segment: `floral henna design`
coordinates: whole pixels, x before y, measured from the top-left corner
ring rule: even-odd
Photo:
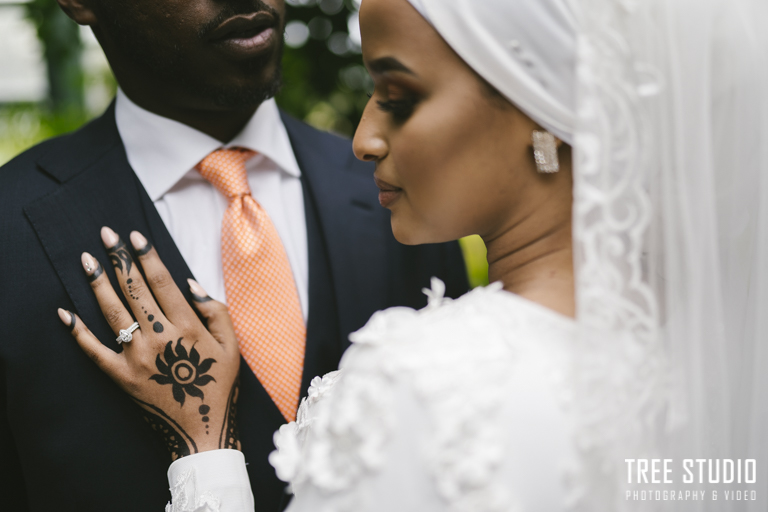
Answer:
[[[149,253],[153,247],[151,243],[148,241],[143,249],[135,250],[135,251],[138,257],[143,256]]]
[[[132,397],[135,402],[141,406],[144,411],[144,419],[155,432],[160,435],[163,441],[170,453],[173,460],[198,452],[197,446],[194,440],[188,435],[184,429],[163,411],[155,406]]]
[[[97,260],[94,265],[96,265],[95,270],[89,266],[86,266],[85,268],[87,272],[94,272],[87,276],[88,282],[93,282],[101,276],[104,272],[103,268]]]
[[[171,384],[174,399],[183,406],[185,402],[185,394],[203,399],[205,394],[198,388],[216,380],[210,375],[205,375],[216,361],[210,358],[200,361],[200,355],[194,347],[188,352],[181,342],[183,338],[179,338],[174,349],[170,340],[167,344],[164,351],[165,362],[159,354],[156,359],[156,366],[160,374],[153,375],[149,378],[162,385]]]
[[[236,415],[237,411],[237,403],[239,395],[239,377],[234,383],[228,399],[227,408],[220,435],[219,442],[219,448],[224,449],[240,449],[239,433],[237,429]]]
[[[113,266],[123,272],[123,262],[125,265],[125,273],[129,276],[133,262],[133,259],[128,250],[124,242],[121,241],[107,251]]]

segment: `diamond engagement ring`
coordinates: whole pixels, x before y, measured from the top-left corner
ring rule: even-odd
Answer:
[[[134,322],[128,329],[122,329],[119,331],[119,335],[116,339],[117,343],[119,344],[131,342],[133,337],[132,334],[135,330],[139,329],[140,327],[138,322]]]

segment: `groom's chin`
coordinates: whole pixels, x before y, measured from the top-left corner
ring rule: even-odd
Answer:
[[[194,89],[192,93],[204,101],[210,101],[217,107],[226,109],[255,107],[278,94],[282,86],[282,78],[281,51],[277,56],[271,55],[253,59],[246,63],[238,63],[240,69],[230,81],[196,82],[185,80],[186,84]]]
[[[242,85],[225,87],[213,88],[207,92],[206,96],[213,100],[217,106],[227,109],[238,108],[246,108],[258,106],[264,101],[273,97],[279,92],[282,85],[282,75],[279,68],[276,73],[269,81],[251,85]]]

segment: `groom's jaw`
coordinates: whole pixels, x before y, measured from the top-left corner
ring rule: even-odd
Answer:
[[[275,95],[280,88],[285,6],[284,0],[133,0],[129,2],[114,0],[86,0],[93,8],[93,17],[83,22],[91,25],[106,54],[121,88],[130,99],[147,110],[188,125],[225,142],[236,135],[263,101]]]

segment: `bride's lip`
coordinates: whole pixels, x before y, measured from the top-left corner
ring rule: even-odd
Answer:
[[[380,191],[379,194],[379,201],[382,207],[387,208],[394,204],[395,201],[401,197],[402,193],[402,189],[386,182],[374,176],[374,180]]]
[[[231,58],[238,60],[252,57],[273,47],[277,39],[275,30],[276,22],[275,18],[268,12],[261,11],[255,13],[234,16],[225,21],[210,33],[208,39],[218,49]]]

